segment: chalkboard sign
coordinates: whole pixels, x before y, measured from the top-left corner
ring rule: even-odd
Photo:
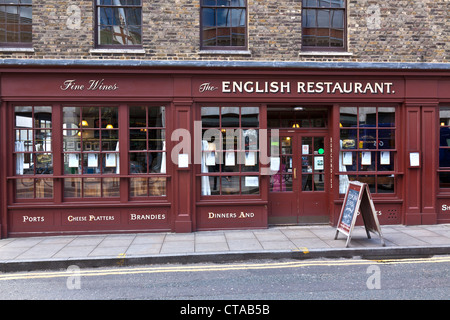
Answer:
[[[344,233],[347,237],[346,248],[349,244],[351,239],[351,233],[356,222],[357,216],[361,213],[368,238],[370,239],[370,232],[375,232],[379,234],[383,247],[385,244],[381,232],[381,228],[377,216],[368,185],[364,183],[354,181],[349,183],[349,185],[344,200],[336,230],[335,240],[337,239],[339,232]]]
[[[356,212],[358,207],[357,205],[360,200],[360,196],[361,190],[363,190],[362,186],[354,184],[350,184],[346,196],[343,209],[342,218],[340,222],[339,227],[348,232],[349,232],[353,222],[353,218],[356,216],[357,212]]]

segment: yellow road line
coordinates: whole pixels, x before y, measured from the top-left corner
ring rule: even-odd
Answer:
[[[201,265],[183,266],[161,267],[116,268],[114,269],[81,269],[77,273],[65,271],[47,272],[14,273],[10,274],[0,274],[0,280],[42,279],[47,278],[69,277],[74,275],[85,276],[83,277],[94,276],[121,275],[136,274],[171,273],[192,272],[246,270],[271,269],[294,268],[314,266],[338,266],[361,265],[386,264],[404,264],[427,263],[439,263],[450,262],[450,256],[448,257],[437,257],[427,258],[405,259],[369,260],[339,260],[335,261],[327,260],[310,260],[272,263],[242,264],[220,265]]]

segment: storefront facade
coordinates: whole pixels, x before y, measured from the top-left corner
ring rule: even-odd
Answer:
[[[450,73],[447,66],[428,64],[415,68],[385,64],[379,68],[369,64],[348,65],[303,63],[280,65],[223,62],[211,67],[202,62],[158,65],[131,62],[112,64],[73,62],[70,67],[62,61],[55,66],[43,62],[38,66],[6,65],[1,71],[0,149],[1,213],[1,237],[117,232],[189,232],[201,230],[265,228],[274,224],[336,224],[348,182],[354,180],[368,183],[381,224],[433,224],[450,222]]]

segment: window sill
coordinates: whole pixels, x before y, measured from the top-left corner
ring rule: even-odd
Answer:
[[[353,53],[351,52],[343,52],[325,51],[305,51],[299,53],[299,56],[353,56]]]
[[[30,48],[24,47],[0,47],[0,52],[10,52],[27,53],[33,53],[35,52],[34,48],[28,47]]]
[[[200,50],[198,53],[201,55],[248,55],[250,56],[251,55],[251,51],[247,50]]]
[[[91,50],[89,52],[92,54],[144,54],[146,53],[144,49],[128,49],[120,48],[122,49],[106,48],[97,48],[93,49],[89,49]]]

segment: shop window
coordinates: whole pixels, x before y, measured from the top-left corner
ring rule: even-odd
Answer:
[[[202,148],[201,181],[202,195],[244,195],[259,194],[259,126],[259,107],[246,107],[218,106],[216,107],[201,107],[202,127]]]
[[[247,43],[247,0],[201,0],[201,49],[246,49]]]
[[[440,128],[439,133],[439,187],[445,189],[450,190],[450,107],[441,107],[439,115]]]
[[[82,198],[119,197],[119,177],[113,177],[119,174],[119,144],[118,107],[84,107],[72,106],[63,108],[63,156],[64,162],[63,175],[68,176],[64,180],[64,196],[70,198]]]
[[[32,0],[16,0],[14,1],[0,1],[0,46],[9,47],[31,47],[32,43]]]
[[[345,37],[346,29],[346,0],[303,0],[302,5],[302,50],[308,51],[329,51],[333,50],[340,51],[344,50],[346,46],[346,41]]]
[[[380,194],[385,193],[395,193],[396,159],[396,136],[395,107],[340,107],[340,130],[339,185],[340,193],[345,193],[349,181],[357,180],[368,184],[371,192]]]
[[[130,125],[129,136],[129,171],[131,175],[137,176],[130,178],[130,197],[166,196],[166,151],[165,106],[133,106],[129,108],[129,121]]]
[[[123,0],[116,1],[108,0],[96,0],[95,3],[96,8],[97,46],[102,47],[109,47],[113,48],[122,47],[142,47],[142,1],[140,0],[127,1]]]
[[[15,176],[18,177],[15,181],[16,199],[38,199],[53,198],[53,159],[52,136],[52,106],[16,106],[14,109],[15,114],[14,119],[14,127],[15,139],[14,152]]]

